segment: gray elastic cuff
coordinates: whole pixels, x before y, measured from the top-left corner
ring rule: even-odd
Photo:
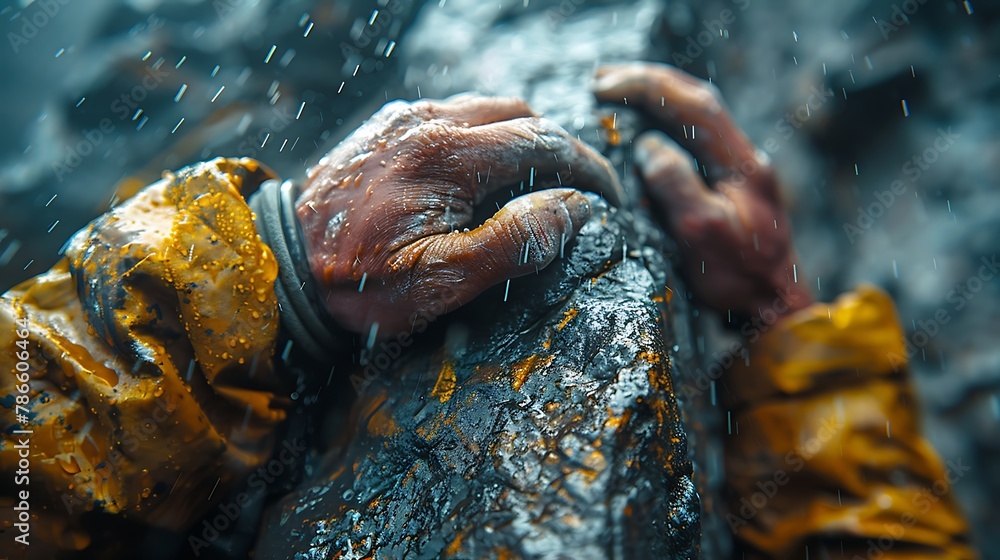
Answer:
[[[320,303],[316,284],[309,266],[302,234],[294,212],[294,202],[297,195],[295,184],[290,181],[280,183],[274,179],[263,183],[257,192],[249,198],[248,203],[256,215],[256,227],[262,239],[272,250],[279,266],[279,275],[274,287],[280,310],[281,322],[293,341],[315,360],[330,364],[336,358],[338,350],[345,348],[351,336],[348,332],[337,326]]]

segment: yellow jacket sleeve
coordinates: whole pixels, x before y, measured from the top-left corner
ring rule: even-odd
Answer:
[[[738,558],[789,559],[793,558],[952,559],[976,558],[967,540],[968,527],[949,488],[968,471],[961,462],[944,464],[919,433],[917,402],[907,374],[904,339],[891,299],[877,288],[863,287],[831,304],[817,304],[760,330],[759,339],[749,345],[748,359],[727,372],[722,392],[731,427],[724,446],[729,508],[726,519],[735,536]]]
[[[80,231],[67,246],[65,258],[46,273],[16,287],[0,298],[0,463],[0,501],[5,541],[19,535],[17,506],[24,490],[29,492],[31,557],[50,558],[50,552],[85,549],[91,539],[79,517],[94,510],[173,530],[181,530],[212,506],[209,496],[219,498],[268,458],[274,442],[274,427],[286,417],[279,382],[272,363],[278,320],[273,284],[278,268],[268,247],[258,237],[251,212],[241,193],[274,176],[253,160],[216,159],[166,176]],[[17,478],[18,469],[30,471],[27,477]]]

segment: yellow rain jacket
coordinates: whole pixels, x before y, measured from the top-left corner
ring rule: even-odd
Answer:
[[[872,560],[905,559],[964,559],[976,557],[967,540],[968,527],[950,489],[969,469],[959,462],[945,465],[919,433],[918,406],[908,376],[904,338],[890,297],[879,289],[864,286],[830,304],[816,304],[782,320],[750,346],[749,362],[742,362],[726,373],[724,406],[731,411],[732,432],[725,443],[725,464],[729,501],[726,520],[737,539],[737,558],[762,559],[842,558]]]
[[[166,176],[80,231],[67,246],[65,257],[49,271],[14,288],[0,299],[0,526],[1,550],[45,559],[86,547],[92,538],[81,518],[87,512],[103,512],[174,531],[184,531],[269,457],[289,403],[273,362],[279,322],[274,287],[278,267],[270,248],[260,240],[244,197],[274,175],[254,160],[217,159]],[[901,364],[903,338],[888,297],[866,287],[830,306],[820,304],[776,324],[752,346],[749,364],[729,372],[726,383],[735,428],[726,443],[726,465],[732,503],[727,519],[746,558],[854,558],[972,558],[965,522],[946,487],[955,480],[919,434],[913,393]],[[30,520],[30,549],[15,549],[20,511]],[[869,542],[876,543],[878,556],[869,556]]]
[[[180,532],[200,517],[235,484],[240,483],[272,454],[275,426],[285,418],[287,404],[272,362],[279,321],[273,286],[278,268],[270,249],[260,241],[243,195],[274,175],[255,161],[218,159],[167,176],[93,222],[69,242],[63,259],[51,270],[10,290],[0,301],[0,425],[4,430],[0,451],[0,515],[2,527],[0,551],[17,551],[20,492],[28,492],[29,558],[53,558],[57,550],[81,550],[91,541],[79,518],[91,509],[129,517],[146,524]],[[28,475],[17,479],[20,459],[26,459]]]

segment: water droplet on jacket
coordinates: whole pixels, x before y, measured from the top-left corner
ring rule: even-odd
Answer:
[[[81,469],[75,457],[73,456],[69,456],[69,460],[64,459],[61,457],[57,457],[59,464],[64,471],[69,474],[74,474],[79,473]]]

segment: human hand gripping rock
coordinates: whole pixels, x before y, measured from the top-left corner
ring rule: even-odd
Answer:
[[[797,258],[792,241],[790,220],[782,204],[777,174],[764,155],[760,154],[727,112],[716,87],[664,64],[635,63],[600,67],[593,88],[599,100],[637,106],[649,115],[657,127],[672,134],[676,142],[659,130],[648,131],[635,140],[635,158],[657,215],[678,241],[683,272],[696,295],[708,307],[721,312],[731,311],[744,316],[758,315],[768,308],[781,316],[812,304],[810,293],[797,279]],[[692,154],[701,165],[700,171],[691,161]]]
[[[412,329],[412,318],[429,308],[466,303],[490,287],[508,279],[537,271],[554,260],[591,214],[588,199],[574,188],[545,188],[571,183],[578,188],[604,194],[613,204],[622,201],[621,186],[608,161],[550,121],[535,116],[522,100],[461,94],[443,101],[390,102],[309,170],[295,208],[305,239],[306,250],[323,306],[342,327],[355,332],[389,336]],[[476,224],[473,213],[507,193],[512,199],[481,224]]]

